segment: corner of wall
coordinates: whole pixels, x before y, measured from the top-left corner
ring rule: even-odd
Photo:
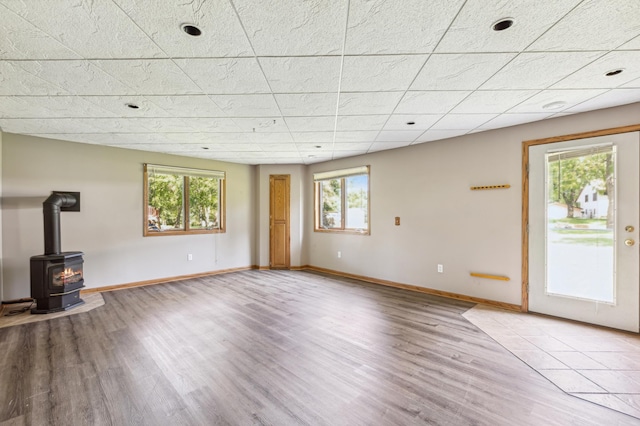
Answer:
[[[2,200],[3,196],[2,185],[2,137],[3,133],[0,127],[0,305],[3,299],[4,301],[3,276],[3,268],[2,264],[3,258],[3,250],[2,248],[3,244],[2,229],[3,225],[2,214]]]

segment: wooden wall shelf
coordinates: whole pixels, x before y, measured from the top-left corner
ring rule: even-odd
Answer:
[[[499,280],[506,281],[510,281],[510,277],[495,275],[487,274],[472,272],[471,271],[470,276],[488,279]]]
[[[472,190],[483,190],[502,189],[506,189],[511,187],[511,185],[509,184],[501,184],[503,185],[499,185],[479,186],[473,186],[469,188]]]

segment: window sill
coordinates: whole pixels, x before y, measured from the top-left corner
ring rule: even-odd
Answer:
[[[316,228],[313,232],[326,233],[346,234],[357,235],[370,235],[370,230],[354,230],[348,229],[350,230],[332,229],[322,229]]]
[[[181,230],[153,231],[145,231],[143,235],[145,237],[170,236],[181,235],[213,234],[222,233],[227,232],[223,229],[217,229],[213,230],[191,230],[187,231]]]

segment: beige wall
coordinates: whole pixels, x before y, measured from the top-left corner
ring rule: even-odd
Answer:
[[[257,265],[263,267],[269,267],[269,231],[270,187],[269,176],[277,174],[290,175],[290,244],[291,266],[301,266],[306,264],[302,248],[304,244],[305,228],[303,221],[303,203],[306,186],[303,181],[306,165],[262,165],[257,167],[256,180],[258,200],[257,199],[256,252]]]
[[[2,208],[3,210],[2,202],[2,143],[3,133],[0,129],[0,303],[5,300],[4,293],[4,288],[2,275],[3,265],[2,234]]]
[[[5,255],[3,269],[5,300],[29,296],[29,256],[44,253],[42,203],[52,191],[81,191],[81,213],[65,212],[61,214],[61,238],[63,251],[79,250],[85,253],[85,284],[91,288],[232,268],[251,266],[254,262],[254,235],[252,225],[255,221],[254,202],[254,179],[255,167],[251,166],[92,145],[73,143],[5,133],[2,146],[2,184],[3,192],[2,243]],[[153,237],[142,237],[143,189],[143,166],[145,162],[225,171],[227,175],[227,232],[223,234]],[[193,261],[187,261],[187,253],[193,254]]]
[[[311,173],[362,165],[371,165],[371,236],[313,233],[313,194],[311,190],[305,199],[305,213],[309,229],[307,241],[310,265],[381,279],[520,305],[521,296],[521,141],[640,123],[640,103],[627,106],[570,116],[404,148],[314,165],[307,169],[305,186],[311,187]],[[469,277],[469,271],[509,276],[512,281],[505,282]],[[510,190],[470,191],[469,186],[511,184]],[[401,226],[394,226],[394,216],[401,216]],[[444,264],[444,274],[437,273],[437,264]],[[337,258],[337,251],[341,251],[343,257]]]

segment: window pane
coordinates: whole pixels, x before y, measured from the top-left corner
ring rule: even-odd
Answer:
[[[184,230],[184,204],[183,206],[184,180],[181,175],[155,173],[148,176],[148,191],[149,195],[148,206],[148,231],[173,230]]]
[[[219,186],[220,180],[216,178],[200,177],[189,177],[189,225],[191,229],[219,229]]]
[[[345,228],[352,229],[368,229],[368,175],[346,177],[346,223]]]
[[[320,191],[321,227],[327,229],[338,228],[342,228],[341,209],[341,179],[330,179],[332,180],[320,181],[319,183]]]

